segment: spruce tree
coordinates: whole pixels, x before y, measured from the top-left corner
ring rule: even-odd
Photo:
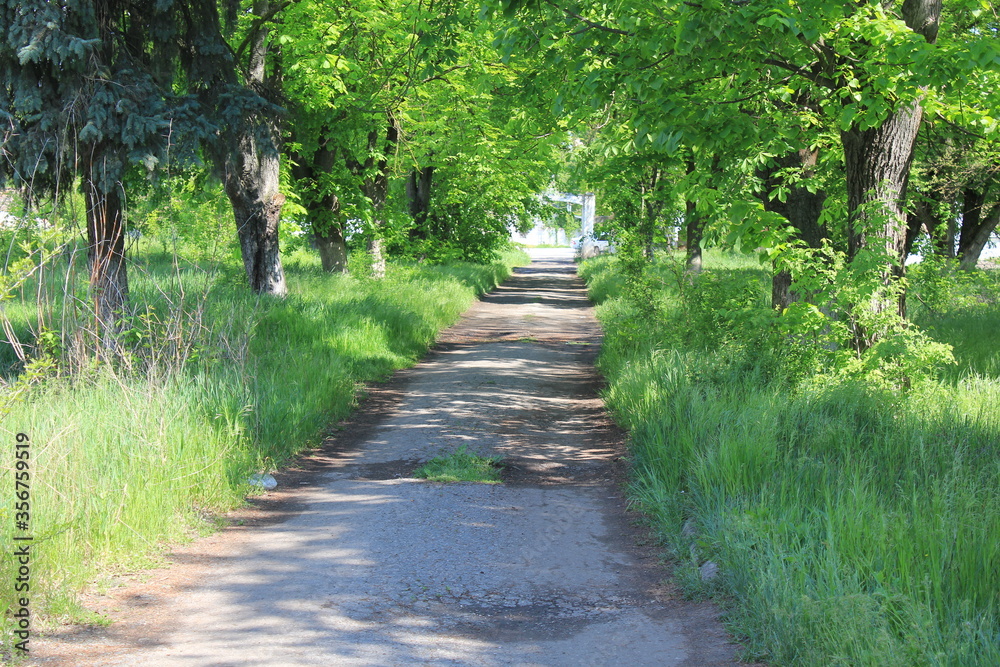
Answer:
[[[278,190],[278,152],[275,123],[281,109],[267,100],[263,70],[267,32],[256,25],[247,39],[249,49],[235,49],[226,42],[217,0],[61,0],[0,0],[0,184],[21,188],[29,202],[60,196],[76,186],[85,195],[91,296],[102,348],[113,351],[129,295],[125,253],[125,184],[137,173],[154,173],[169,156],[174,163],[210,159],[231,200],[250,286],[256,292],[283,294],[285,287],[278,249],[277,223],[283,199]],[[226,2],[230,29],[235,23],[236,2]]]
[[[170,2],[62,0],[0,0],[0,25],[3,31],[0,41],[0,182],[20,188],[31,202],[58,196],[73,187],[80,187],[86,202],[88,264],[96,325],[104,350],[114,349],[121,318],[127,305],[128,283],[125,255],[124,183],[129,169],[154,170],[165,155],[171,130],[169,68],[162,68],[163,56],[174,47]]]

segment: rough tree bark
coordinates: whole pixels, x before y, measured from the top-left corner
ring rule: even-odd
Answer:
[[[251,289],[256,293],[283,296],[288,293],[280,257],[278,234],[280,214],[285,199],[279,190],[280,130],[276,116],[262,115],[242,128],[228,130],[216,162],[227,195],[232,205],[245,268]],[[249,59],[247,71],[247,84],[254,92],[263,95],[265,88],[265,61],[267,52],[268,32],[263,28],[256,31],[249,46]],[[255,0],[252,13],[264,17],[269,11],[269,0]]]
[[[854,258],[861,249],[870,245],[871,237],[885,236],[886,250],[895,263],[892,269],[894,275],[899,276],[905,242],[907,225],[904,204],[915,142],[923,111],[918,102],[912,102],[893,112],[880,126],[863,130],[855,128],[842,132],[849,206],[851,222],[848,240],[849,257]],[[873,228],[872,221],[882,223],[882,228]]]
[[[921,101],[901,103],[880,126],[865,129],[855,126],[841,132],[844,150],[849,214],[848,253],[853,259],[862,249],[871,245],[871,236],[882,237],[890,263],[885,273],[886,282],[901,279],[905,273],[904,265],[907,234],[907,217],[904,206],[916,140],[922,117]],[[904,0],[902,9],[905,24],[932,44],[936,40],[940,18],[942,0]],[[895,305],[898,315],[906,317],[905,295],[901,294]],[[879,312],[893,308],[893,303],[878,301],[871,306]],[[864,347],[862,337],[858,337],[859,348]]]
[[[410,238],[414,240],[422,240],[428,238],[427,222],[429,213],[432,183],[434,169],[433,165],[417,169],[412,169],[406,183],[406,191],[409,212],[414,221],[414,226],[410,231]]]
[[[245,269],[250,287],[256,293],[284,296],[287,291],[279,250],[278,231],[281,210],[285,199],[278,188],[278,154],[269,155],[270,149],[259,146],[254,136],[242,136],[223,166],[222,177],[226,193],[232,205]]]
[[[966,188],[963,193],[963,210],[961,230],[959,237],[958,250],[958,255],[960,259],[960,267],[964,270],[971,270],[975,268],[982,252],[1000,222],[1000,203],[996,204],[984,214],[986,192],[970,188]]]
[[[120,170],[111,165],[122,164],[123,147],[119,146],[117,151],[108,141],[100,141],[85,154],[82,186],[86,208],[87,228],[87,253],[91,295],[93,303],[100,349],[111,354],[118,350],[123,317],[128,301],[128,281],[124,230],[123,187],[120,181]],[[116,55],[110,35],[121,28],[121,20],[112,7],[97,3],[94,10],[102,45],[95,54],[105,67],[116,62]]]
[[[332,273],[346,273],[348,268],[348,253],[342,225],[336,224],[313,231],[323,270]],[[323,204],[328,207],[333,216],[339,216],[340,205],[339,200],[335,195],[329,195],[323,199]]]
[[[333,273],[343,273],[347,271],[347,249],[344,235],[340,201],[336,194],[321,185],[323,175],[328,174],[332,171],[336,160],[336,151],[325,146],[318,147],[309,159],[299,155],[292,155],[292,174],[297,181],[310,181],[317,192],[305,198],[303,202],[324,270]]]

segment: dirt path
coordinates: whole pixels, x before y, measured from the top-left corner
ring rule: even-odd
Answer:
[[[175,565],[90,601],[119,622],[106,629],[62,632],[35,642],[37,664],[242,666],[369,665],[731,665],[734,653],[710,606],[673,600],[654,550],[640,544],[644,532],[632,525],[618,486],[623,473],[622,439],[603,413],[593,368],[600,332],[567,252],[548,251],[466,314],[425,360],[376,392],[364,413],[298,468],[277,476],[281,486],[236,521],[241,524],[175,552]],[[477,453],[502,455],[507,461],[504,485],[433,484],[408,477],[418,463],[462,445]]]

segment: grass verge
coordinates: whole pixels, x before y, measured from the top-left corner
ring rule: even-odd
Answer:
[[[728,607],[728,625],[744,643],[748,657],[782,665],[1000,665],[1000,383],[994,376],[963,373],[902,392],[829,373],[802,374],[793,344],[767,331],[769,286],[765,274],[742,259],[709,254],[703,277],[678,282],[666,263],[652,270],[656,308],[623,297],[625,282],[612,258],[586,263],[581,272],[603,299],[598,311],[606,335],[599,364],[609,383],[605,398],[617,421],[629,430],[634,475],[633,498],[650,515],[677,564],[677,578],[691,596],[714,595]],[[971,314],[940,309],[933,314],[940,330],[948,332],[959,359],[970,359],[982,345],[957,324]],[[990,301],[979,300],[974,320],[1000,326],[1000,310]],[[702,581],[697,568],[710,559],[721,567],[717,579]],[[992,365],[966,362],[981,372]]]

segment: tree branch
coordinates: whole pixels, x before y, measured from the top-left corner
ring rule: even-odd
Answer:
[[[551,0],[546,0],[546,3],[558,10],[562,11],[567,15],[585,24],[590,28],[594,28],[614,34],[625,36],[635,36],[635,33],[630,32],[607,26],[590,20],[568,9],[562,8],[557,5]]]
[[[772,58],[763,60],[763,64],[772,65],[801,76],[817,84],[830,89],[836,89],[836,83],[833,79],[818,73],[797,66],[780,59]]]
[[[447,81],[446,76],[449,73],[461,69],[472,67],[468,64],[463,65],[456,65],[448,68],[438,74],[423,79],[422,83],[426,83],[437,80]]]
[[[657,66],[663,62],[668,58],[673,55],[673,51],[671,50],[655,61],[647,65],[637,68],[637,71],[641,71],[653,68]]]
[[[264,24],[274,19],[275,16],[288,7],[301,0],[286,0],[273,6],[264,14],[256,18],[251,25],[244,39],[235,51],[235,54],[238,62],[242,60],[242,56],[246,49],[253,41],[257,34]]]
[[[937,120],[938,118],[951,127],[966,135],[982,140],[988,140],[985,136],[978,134],[958,125],[955,123],[942,116],[937,116]]]

